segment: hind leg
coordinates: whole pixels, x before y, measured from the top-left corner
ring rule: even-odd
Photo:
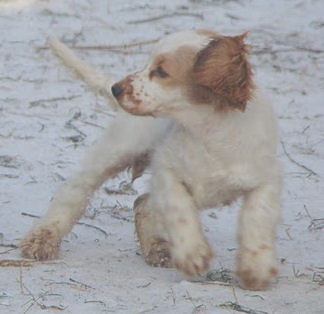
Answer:
[[[135,223],[136,231],[140,244],[142,253],[147,264],[156,267],[163,267],[167,268],[172,267],[171,259],[170,254],[170,246],[167,235],[164,229],[163,224],[157,213],[153,211],[148,208],[148,202],[149,194],[144,194],[136,199],[134,204],[135,216]]]

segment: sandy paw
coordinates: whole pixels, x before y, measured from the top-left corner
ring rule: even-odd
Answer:
[[[208,270],[210,262],[212,258],[212,252],[210,246],[203,240],[190,244],[179,247],[174,246],[172,250],[172,257],[173,265],[178,269],[188,276],[193,276],[202,275]]]
[[[276,276],[278,272],[276,268],[272,268],[270,269],[269,269],[266,276],[261,277],[253,271],[251,270],[240,270],[239,269],[238,274],[242,288],[249,290],[260,291],[269,289],[271,285],[271,279]]]
[[[242,288],[250,290],[265,290],[269,289],[271,285],[271,281],[277,276],[278,272],[275,259],[273,250],[266,249],[253,252],[249,250],[243,250],[243,251],[239,259],[237,274],[239,278]]]
[[[23,257],[39,260],[46,260],[57,259],[61,240],[55,227],[47,228],[42,227],[30,232],[21,242],[20,245],[21,252]]]

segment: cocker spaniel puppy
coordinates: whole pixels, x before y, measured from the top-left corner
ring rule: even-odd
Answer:
[[[277,139],[277,123],[272,107],[262,96],[254,83],[250,64],[247,57],[246,34],[232,37],[219,35],[209,30],[177,32],[160,40],[156,45],[144,70],[135,73],[114,84],[77,58],[60,41],[52,40],[52,47],[68,66],[72,67],[93,87],[112,98],[128,113],[120,112],[101,140],[93,149],[80,171],[66,182],[56,195],[47,213],[20,243],[23,256],[40,260],[57,258],[61,240],[84,213],[88,200],[96,189],[105,181],[128,167],[133,166],[134,176],[138,176],[150,165],[152,172],[148,193],[139,197],[134,203],[136,228],[144,258],[149,265],[169,267],[174,266],[187,275],[201,275],[208,269],[213,253],[203,233],[199,217],[199,210],[230,204],[241,197],[243,202],[239,223],[237,273],[243,287],[254,290],[266,289],[277,272],[275,241],[276,227],[280,217],[281,171],[276,155]]]

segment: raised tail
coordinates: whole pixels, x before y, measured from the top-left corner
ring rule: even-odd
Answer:
[[[68,67],[71,69],[83,80],[96,92],[102,95],[108,99],[110,104],[113,110],[117,110],[120,109],[111,93],[111,87],[114,83],[113,81],[98,72],[90,65],[86,63],[80,59],[64,44],[57,39],[52,37],[53,38],[49,38],[49,43],[52,50],[64,63]]]

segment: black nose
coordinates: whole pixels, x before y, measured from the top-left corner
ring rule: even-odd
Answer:
[[[116,83],[117,84],[114,84],[111,88],[112,93],[115,98],[116,98],[122,94],[123,93],[123,89],[120,85]]]

